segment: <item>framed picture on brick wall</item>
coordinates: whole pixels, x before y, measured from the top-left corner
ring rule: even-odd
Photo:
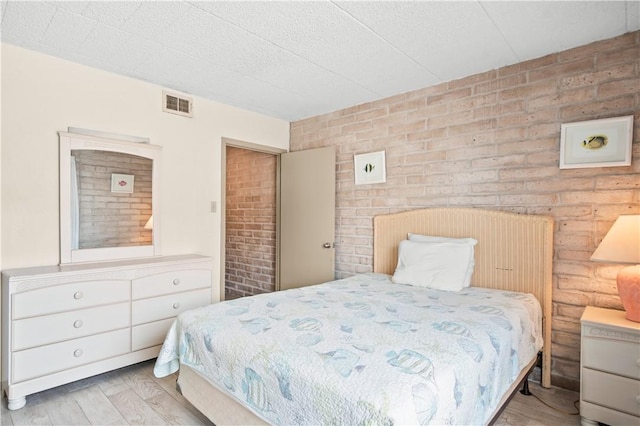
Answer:
[[[385,151],[379,151],[370,153],[354,155],[355,183],[356,185],[382,183],[386,182],[385,157]]]
[[[561,124],[561,136],[559,169],[622,166],[630,166],[632,156],[632,148],[633,116],[620,117]]]
[[[111,192],[120,193],[133,193],[134,189],[134,175],[123,174],[119,174],[113,173],[111,176]]]

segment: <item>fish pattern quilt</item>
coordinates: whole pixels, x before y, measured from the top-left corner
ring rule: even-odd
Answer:
[[[153,369],[158,378],[174,373],[182,363],[196,370],[216,387],[240,402],[268,423],[280,425],[379,424],[383,425],[434,424],[482,424],[487,423],[503,395],[522,369],[542,347],[542,313],[538,301],[530,294],[478,288],[466,288],[456,293],[392,283],[388,275],[370,273],[317,285],[223,302],[182,313],[172,325]]]

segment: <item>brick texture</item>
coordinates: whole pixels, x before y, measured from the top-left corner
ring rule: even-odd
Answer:
[[[275,291],[276,216],[276,156],[229,146],[226,152],[226,226],[225,263],[225,298],[230,299],[267,292]]]
[[[291,151],[334,145],[337,153],[336,274],[338,278],[372,270],[372,218],[376,215],[423,207],[452,206],[480,207],[521,213],[551,215],[555,220],[552,381],[556,385],[577,389],[579,381],[579,319],[586,304],[622,309],[614,281],[619,266],[593,263],[588,259],[619,214],[640,214],[640,37],[640,31],[477,75],[291,123]],[[632,166],[559,170],[560,124],[626,115],[635,115]],[[387,183],[383,184],[354,186],[353,155],[382,149],[386,150]]]
[[[152,243],[152,231],[143,228],[152,213],[152,160],[128,154],[90,150],[75,150],[71,153],[76,159],[80,221],[79,247],[82,249],[108,247],[147,245]],[[134,193],[120,193],[111,191],[111,173],[134,175]]]

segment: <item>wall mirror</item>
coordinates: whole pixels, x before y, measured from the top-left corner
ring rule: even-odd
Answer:
[[[60,146],[60,264],[146,257],[160,255],[160,227],[161,219],[159,213],[161,156],[161,147],[142,142],[70,132],[59,132]]]

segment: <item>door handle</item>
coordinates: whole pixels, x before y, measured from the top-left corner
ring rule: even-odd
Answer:
[[[335,246],[335,243],[331,243],[328,242],[324,243],[322,247],[326,249],[329,249]]]

